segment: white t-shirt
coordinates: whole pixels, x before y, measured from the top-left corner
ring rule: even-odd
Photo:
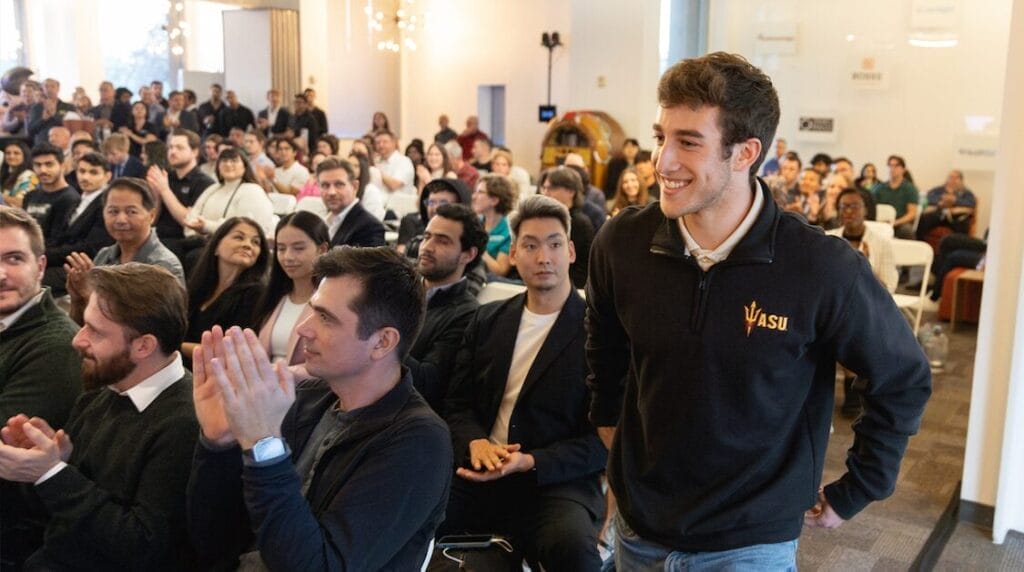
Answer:
[[[298,304],[291,302],[289,296],[285,295],[282,306],[271,332],[270,348],[272,360],[283,359],[287,359],[289,351],[289,340],[300,315],[304,308],[305,304]]]
[[[535,359],[558,317],[560,312],[544,315],[535,314],[524,307],[517,335],[504,395],[490,435],[490,441],[497,444],[508,444],[509,422],[523,385]]]
[[[393,190],[392,192],[403,192],[412,194],[416,194],[416,189],[413,183],[415,174],[415,170],[411,160],[409,158],[395,150],[388,158],[380,160],[376,165],[380,170],[383,175],[400,180],[404,185],[398,189]]]
[[[386,193],[378,186],[368,182],[363,192],[363,195],[359,202],[363,205],[363,208],[376,218],[383,222],[386,211]]]
[[[287,169],[280,167],[274,168],[275,182],[294,188],[298,193],[309,179],[310,173],[308,169],[296,161]]]

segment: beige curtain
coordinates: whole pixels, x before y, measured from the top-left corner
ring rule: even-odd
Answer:
[[[271,13],[271,24],[272,76],[273,86],[281,91],[283,100],[287,106],[294,95],[302,90],[300,66],[299,16],[297,11],[274,9]]]

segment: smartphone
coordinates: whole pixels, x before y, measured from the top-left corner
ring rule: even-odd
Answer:
[[[489,548],[495,539],[492,535],[452,535],[442,537],[436,544],[439,548],[446,549],[480,549]]]

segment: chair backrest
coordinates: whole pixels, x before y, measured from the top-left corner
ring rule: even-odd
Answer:
[[[880,203],[876,205],[876,221],[892,224],[896,219],[896,209],[891,205]]]
[[[321,198],[314,196],[307,196],[298,201],[295,207],[295,211],[305,211],[314,213],[326,220],[327,210]]]
[[[871,221],[865,220],[865,225],[875,233],[890,239],[894,238],[894,228],[891,223],[887,222]]]
[[[294,211],[297,203],[296,197],[293,195],[275,192],[267,194],[272,204],[274,214],[281,215],[289,214]]]
[[[516,284],[504,282],[488,282],[477,297],[480,304],[484,304],[495,301],[508,299],[517,295],[525,291],[526,289],[525,285]]]
[[[389,193],[387,200],[386,208],[393,211],[399,219],[410,213],[417,212],[419,207],[419,201],[417,195],[399,191]]]
[[[926,275],[930,268],[934,254],[932,247],[927,243],[922,241],[901,239],[893,239],[892,244],[894,263],[898,266],[924,266]]]

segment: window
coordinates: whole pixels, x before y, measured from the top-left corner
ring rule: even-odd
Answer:
[[[0,72],[4,71],[17,66],[23,65],[24,61],[23,37],[21,32],[22,24],[20,0],[0,0]]]
[[[164,2],[139,2],[135,0],[99,0],[99,21],[104,22],[106,28],[118,33],[100,34],[100,45],[105,77],[117,86],[128,87],[134,94],[139,87],[157,79],[170,85],[170,63],[169,44],[166,30],[168,5]]]

